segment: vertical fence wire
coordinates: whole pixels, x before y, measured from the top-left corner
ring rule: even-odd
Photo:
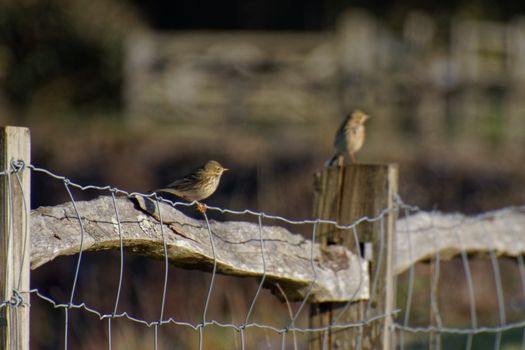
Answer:
[[[213,290],[217,268],[217,258],[215,246],[213,238],[213,235],[209,221],[206,211],[203,211],[203,215],[205,220],[210,242],[210,244],[213,260],[213,265],[212,274],[207,295],[204,307],[202,314],[202,320],[201,327],[199,327],[199,350],[203,350],[203,330],[206,325],[207,321],[206,317],[211,297]]]
[[[165,302],[166,298],[167,290],[168,278],[169,268],[169,264],[166,239],[164,232],[164,224],[162,216],[162,212],[160,206],[159,199],[156,193],[154,196],[156,203],[156,207],[158,212],[161,237],[163,245],[164,263],[164,276],[162,292],[160,312],[159,319],[159,325],[161,325],[164,317]]]
[[[154,337],[153,348],[156,350],[158,349],[158,332],[159,324],[157,323],[155,323],[153,327],[154,333]]]
[[[318,225],[327,223],[341,229],[351,230],[360,263],[357,289],[353,294],[353,298],[358,294],[364,280],[363,272],[361,267],[363,263],[359,242],[358,222],[348,225],[340,225],[331,221],[317,219],[313,220],[293,221],[285,218],[247,211],[238,212],[228,211],[235,214],[253,215],[257,217],[258,240],[262,265],[262,273],[255,293],[243,322],[239,325],[222,323],[208,319],[208,311],[215,286],[219,253],[215,244],[211,225],[207,213],[203,212],[213,264],[211,277],[205,299],[201,322],[197,324],[164,317],[169,277],[168,245],[159,197],[154,196],[159,215],[161,240],[163,245],[164,275],[160,314],[158,320],[148,321],[132,317],[125,312],[119,313],[119,304],[121,297],[124,272],[124,248],[122,223],[115,195],[125,192],[114,188],[91,186],[78,186],[65,177],[52,176],[63,182],[74,213],[73,219],[77,219],[80,233],[78,256],[75,267],[75,272],[67,304],[59,304],[35,290],[29,291],[42,299],[52,303],[54,308],[64,308],[64,348],[68,349],[73,346],[70,339],[71,329],[71,311],[76,308],[95,314],[102,320],[107,318],[107,349],[113,349],[114,320],[122,317],[153,328],[154,335],[153,344],[155,350],[159,348],[160,340],[159,327],[167,322],[182,327],[187,327],[199,332],[199,349],[204,349],[204,328],[212,324],[218,327],[229,327],[241,335],[241,349],[250,348],[245,338],[245,330],[252,327],[274,332],[280,337],[280,349],[286,349],[288,332],[322,333],[322,348],[327,350],[329,333],[353,328],[357,331],[354,345],[357,349],[365,347],[361,336],[363,325],[385,315],[370,315],[372,300],[366,301],[363,320],[351,324],[340,322],[352,303],[348,301],[338,312],[327,327],[317,329],[296,327],[298,319],[308,301],[318,278],[316,261],[316,237]],[[264,236],[263,218],[271,218],[294,224],[312,225],[309,258],[308,262],[313,276],[306,292],[295,312],[289,311],[290,320],[284,328],[257,323],[253,319],[256,303],[261,302],[260,295],[268,276],[268,263],[272,253]],[[111,312],[106,314],[90,308],[83,303],[75,305],[86,232],[83,220],[72,191],[72,187],[87,189],[102,189],[109,192],[113,206],[115,227],[118,233],[120,256],[120,266],[115,301]],[[467,254],[458,227],[449,228],[456,236],[459,248],[458,255],[462,264],[467,287],[470,328],[448,328],[443,325],[438,302],[439,280],[446,265],[441,265],[440,244],[435,225],[431,224],[433,243],[435,247],[434,266],[431,276],[430,307],[436,324],[417,328],[410,324],[414,301],[415,270],[412,264],[408,270],[407,293],[403,313],[403,319],[394,325],[394,330],[399,331],[399,345],[401,349],[411,346],[405,337],[406,332],[422,332],[442,334],[462,334],[467,336],[466,350],[473,349],[473,335],[487,332],[495,335],[494,349],[500,349],[503,345],[503,332],[508,329],[523,329],[521,347],[525,349],[525,320],[513,324],[507,322],[502,274],[495,249],[490,250],[489,257],[492,267],[497,305],[498,327],[480,326],[476,309],[476,295],[470,263],[470,258]],[[387,211],[372,220],[378,221],[380,233],[379,252],[383,252],[385,243],[384,218],[391,212]],[[516,257],[523,295],[525,300],[525,265],[521,254]],[[376,293],[378,281],[378,269],[384,257],[380,254],[378,258],[370,290],[372,299]],[[405,228],[408,247],[408,254],[411,258],[413,249],[419,249],[411,244],[414,230],[407,221]],[[406,219],[413,214],[422,212],[411,207],[401,205],[395,210],[402,210]],[[1,301],[0,308],[9,305],[9,301]],[[14,166],[12,170],[15,174],[22,169]],[[13,181],[7,172],[8,181]],[[34,171],[38,168],[27,166]],[[295,340],[293,348],[298,348]],[[17,181],[21,184],[17,174]]]
[[[261,261],[263,270],[263,274],[258,285],[258,287],[250,305],[250,306],[245,318],[244,325],[247,325],[251,316],[253,310],[256,302],[262,289],[264,282],[266,278],[266,263],[263,235],[262,219],[262,215],[258,215],[258,227],[259,237],[261,252]]]
[[[263,286],[266,278],[266,263],[263,233],[262,218],[263,214],[258,216],[258,226],[259,240],[261,252],[261,259],[263,274],[258,285],[256,292],[251,302],[243,324],[241,327],[241,341],[243,350],[245,345],[245,340],[244,331],[247,324],[248,324],[254,308]]]
[[[498,312],[499,326],[504,327],[506,323],[506,312],[504,302],[503,288],[502,285],[501,273],[495,250],[495,248],[492,248],[489,253],[489,258],[492,266],[493,276],[493,280],[496,291],[496,297]],[[498,350],[501,349],[502,334],[503,330],[499,330],[495,333],[494,350]],[[493,234],[485,229],[484,231],[489,237]]]
[[[286,348],[286,332],[282,332],[281,335],[281,350],[285,350]]]
[[[409,326],[413,294],[415,273],[415,267],[412,263],[409,268],[408,274],[407,289],[407,295],[405,304],[403,324],[405,328]],[[412,260],[412,237],[411,239],[412,232],[410,228],[408,219],[409,215],[409,211],[408,207],[403,209],[404,215],[405,229],[407,233],[408,251],[409,259]],[[399,337],[400,341],[400,346],[401,350],[405,350],[405,330],[400,329],[400,333]]]
[[[525,266],[523,256],[523,254],[519,254],[516,259],[517,259],[518,270],[519,272],[522,291],[523,295],[521,299],[523,300],[519,303],[519,307],[523,310],[525,306]],[[524,327],[521,344],[521,350],[525,350],[525,329]]]
[[[108,350],[112,350],[112,328],[111,321],[112,323],[112,319],[111,317],[107,319],[108,325],[107,323],[108,337]]]
[[[69,338],[68,340],[69,328],[69,308],[64,308],[65,315],[64,316],[64,349],[68,350],[68,344]]]
[[[65,179],[64,184],[67,192],[71,200],[71,203],[79,223],[80,233],[80,239],[79,252],[72,286],[70,295],[69,304],[72,305],[77,285],[79,274],[81,264],[83,255],[83,248],[85,231],[83,222],[77,207],[76,202],[69,186],[69,180]]]
[[[69,302],[69,309],[75,303],[73,302],[78,280],[81,263],[82,262],[84,237],[85,231],[82,219],[77,207],[76,202],[74,198],[71,190],[69,186],[69,179],[64,179],[64,185],[69,196],[76,216],[78,219],[80,231],[80,239],[79,252],[76,266],[75,270],[75,274],[71,291]],[[65,349],[68,349],[68,341],[67,334],[69,330],[69,326],[68,319],[70,313],[66,312],[66,321],[65,329],[66,327]]]
[[[476,309],[476,297],[470,265],[461,235],[458,228],[454,228],[453,231],[460,248],[460,256],[466,281],[468,294],[469,308],[470,321],[470,325],[472,329],[476,329],[478,326],[477,314]],[[465,346],[465,350],[471,350],[473,345],[473,334],[467,334],[467,340]]]
[[[122,226],[119,213],[116,202],[115,193],[115,189],[111,189],[111,194],[112,202],[115,213],[115,218],[117,223],[117,227],[119,239],[119,273],[118,284],[112,316],[113,317],[108,318],[108,348],[111,350],[112,348],[112,333],[111,320],[116,316],[120,299],[122,287],[124,268],[124,247],[122,233]]]
[[[437,328],[441,329],[443,325],[439,307],[437,293],[438,295],[438,287],[440,275],[440,262],[441,262],[436,231],[435,223],[432,221],[431,227],[433,244],[435,252],[433,259],[431,263],[432,273],[431,279],[430,298],[430,306],[431,310],[430,315],[432,325],[435,321]],[[431,339],[431,349],[441,349],[441,333],[437,332],[435,333],[430,333]]]
[[[496,298],[498,307],[499,325],[503,327],[506,323],[506,314],[504,302],[503,288],[502,285],[501,274],[498,261],[497,260],[496,253],[492,250],[490,253],[490,259],[492,266],[493,270],[494,282],[496,290]],[[501,349],[502,330],[496,332],[496,337],[494,347],[495,350]]]

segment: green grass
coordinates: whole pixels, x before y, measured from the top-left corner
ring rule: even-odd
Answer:
[[[524,333],[524,328],[518,328],[501,333],[500,346],[496,348],[503,350],[513,350],[522,349],[522,341]],[[467,349],[468,335],[447,334],[443,334],[441,338],[442,344],[442,349],[453,350]],[[471,349],[482,350],[494,349],[497,341],[497,334],[491,333],[482,333],[473,336]],[[429,340],[428,335],[418,335],[416,339],[406,342],[405,349],[416,350],[429,349]]]

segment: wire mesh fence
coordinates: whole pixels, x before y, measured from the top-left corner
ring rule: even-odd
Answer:
[[[384,208],[373,217],[363,217],[348,225],[325,219],[295,220],[250,210],[239,211],[209,206],[200,219],[206,229],[213,262],[205,272],[183,270],[170,264],[172,233],[159,207],[165,203],[177,209],[189,209],[194,203],[173,202],[150,193],[132,193],[110,186],[81,185],[43,168],[14,161],[10,169],[0,173],[9,182],[15,181],[20,171],[31,171],[33,177],[41,176],[50,181],[59,183],[68,196],[72,211],[64,214],[77,222],[79,241],[70,257],[61,257],[32,272],[31,290],[12,289],[10,297],[0,302],[0,309],[31,308],[32,345],[44,349],[100,348],[104,346],[110,349],[176,348],[217,349],[230,348],[307,349],[311,336],[321,336],[323,349],[332,348],[330,334],[363,328],[390,316],[394,316],[394,324],[387,330],[396,335],[397,348],[412,349],[426,347],[454,349],[494,348],[502,349],[510,345],[525,349],[525,267],[522,253],[509,257],[499,256],[494,246],[489,245],[482,251],[472,251],[464,241],[461,230],[476,224],[483,224],[489,214],[466,219],[460,215],[448,226],[434,220],[437,214],[405,204],[398,195],[392,208]],[[377,311],[369,300],[363,318],[350,322],[343,322],[343,317],[364,287],[369,291],[370,301],[377,291],[378,278],[370,279],[358,268],[357,287],[325,327],[313,327],[307,307],[314,301],[314,287],[319,280],[319,265],[332,263],[329,256],[319,255],[315,243],[308,246],[309,257],[303,261],[312,276],[301,298],[287,294],[287,286],[275,283],[272,269],[281,243],[267,235],[268,223],[308,228],[310,234],[304,239],[314,243],[319,242],[318,228],[320,224],[331,225],[347,233],[355,243],[360,264],[366,264],[366,255],[360,248],[360,227],[363,222],[379,222],[383,228],[386,215],[399,214],[397,226],[397,247],[402,239],[409,255],[422,249],[416,237],[423,234],[434,249],[431,255],[417,259],[407,268],[398,268],[399,259],[395,263],[398,274],[397,293],[397,307],[392,315]],[[126,221],[117,203],[120,197],[133,198],[137,196],[149,198],[159,210],[158,227],[163,242],[155,261],[130,255],[125,230]],[[247,220],[256,225],[258,235],[250,242],[233,242],[238,245],[255,245],[259,251],[250,258],[257,262],[260,270],[243,278],[222,275],[224,237],[214,231],[214,222],[222,219],[233,220]],[[100,217],[101,221],[109,222],[119,238],[116,251],[87,253],[94,225],[81,211],[84,206],[76,197],[87,197],[108,196],[112,204],[111,217]],[[455,236],[457,250],[452,253],[439,245],[444,231]],[[60,282],[53,288],[39,284],[41,269]],[[524,227],[509,221],[508,230],[523,235]],[[423,227],[410,219],[419,215],[427,218]],[[355,341],[355,348],[368,349],[365,341]],[[501,233],[487,231],[489,243]],[[31,304],[24,303],[22,296],[30,293]],[[507,208],[508,215],[520,214],[513,208]],[[386,243],[382,233],[379,244]],[[377,271],[371,271],[371,276],[378,276]],[[523,242],[509,242],[517,246]],[[386,259],[382,255],[372,259]],[[67,238],[55,237],[59,241]]]
[[[158,306],[159,312],[157,317],[147,318],[137,316],[127,311],[119,311],[119,303],[121,294],[125,267],[125,256],[121,229],[122,225],[116,200],[116,196],[123,195],[130,197],[143,196],[153,199],[158,207],[161,202],[167,202],[174,206],[186,207],[193,204],[189,203],[167,201],[153,194],[130,193],[108,186],[79,185],[62,176],[58,176],[47,170],[30,165],[31,172],[42,174],[62,183],[70,199],[73,210],[72,216],[78,220],[80,240],[69,294],[62,300],[48,296],[36,288],[30,291],[33,297],[49,303],[52,307],[64,311],[63,322],[64,337],[62,343],[66,349],[71,346],[71,312],[82,310],[107,323],[107,336],[108,347],[112,347],[112,324],[115,319],[125,319],[153,329],[152,347],[157,348],[159,341],[159,327],[169,325],[189,329],[197,334],[197,348],[205,348],[204,329],[212,327],[224,328],[236,332],[240,349],[250,347],[246,340],[246,333],[254,328],[272,333],[278,338],[280,347],[285,347],[291,342],[295,348],[306,343],[308,334],[313,333],[323,333],[357,327],[362,327],[386,315],[374,315],[355,323],[339,323],[337,318],[327,327],[313,328],[308,326],[306,305],[310,297],[311,287],[302,300],[293,303],[285,302],[287,318],[264,323],[254,320],[255,308],[260,301],[266,278],[266,259],[271,258],[272,252],[265,247],[269,244],[263,237],[263,221],[278,221],[291,225],[307,225],[311,227],[311,242],[317,241],[316,230],[320,223],[333,225],[351,232],[357,243],[359,223],[365,221],[381,221],[392,209],[385,209],[377,217],[365,218],[351,225],[338,225],[335,221],[325,220],[292,220],[249,210],[237,211],[213,207],[209,207],[208,211],[244,217],[247,215],[255,218],[259,229],[258,245],[260,246],[260,258],[262,265],[262,275],[258,280],[253,296],[247,298],[248,309],[238,323],[224,322],[209,317],[210,302],[216,289],[217,269],[216,238],[212,231],[207,212],[202,215],[207,228],[213,257],[213,265],[208,283],[205,300],[199,305],[194,305],[195,309],[201,309],[199,321],[189,322],[172,315],[167,316],[165,312],[169,277],[169,265],[166,241],[163,234],[164,249],[163,256],[163,268],[164,274],[161,284],[162,295]],[[114,218],[117,230],[121,239],[118,260],[119,268],[117,285],[114,292],[114,305],[107,310],[96,308],[83,301],[78,302],[78,287],[81,276],[81,266],[85,264],[84,237],[88,235],[83,214],[79,210],[74,191],[93,191],[110,196],[113,202]],[[316,273],[312,245],[310,261],[304,262],[311,267],[314,281]],[[159,225],[162,234],[164,225],[162,215],[159,218]],[[365,280],[364,276],[358,276],[360,283]],[[288,299],[283,293],[282,299]],[[360,286],[354,293],[359,292]],[[303,337],[302,341],[297,339]]]
[[[524,230],[523,209],[511,207],[471,217],[422,212],[417,208],[403,208],[401,212],[404,218],[397,221],[398,247],[406,247],[405,253],[418,255],[424,248],[417,236],[423,236],[427,241],[432,253],[427,256],[426,262],[407,265],[398,264],[398,305],[400,312],[394,327],[397,333],[400,348],[492,349],[525,348],[523,303],[525,288],[523,257]],[[406,239],[406,244],[400,243],[400,239]]]

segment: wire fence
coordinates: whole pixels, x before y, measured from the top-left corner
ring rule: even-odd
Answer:
[[[399,214],[397,232],[404,232],[403,239],[408,239],[408,246],[415,251],[417,246],[410,247],[411,235],[420,234],[420,229],[411,228],[409,218],[417,214],[433,215],[405,203],[397,195],[394,207],[382,209],[375,217],[363,217],[347,226],[325,219],[295,220],[250,210],[237,211],[211,206],[202,215],[208,234],[213,260],[212,267],[202,280],[193,278],[170,265],[167,227],[159,210],[159,225],[163,243],[161,264],[152,273],[159,277],[156,283],[134,283],[130,289],[124,281],[137,273],[136,266],[126,261],[135,259],[126,252],[123,240],[123,223],[116,200],[121,196],[150,198],[158,208],[163,202],[177,208],[189,207],[195,203],[172,202],[151,193],[128,192],[111,186],[81,185],[46,169],[13,161],[11,169],[0,173],[10,181],[17,181],[19,172],[28,169],[35,176],[43,176],[62,185],[69,198],[80,231],[80,244],[76,255],[66,261],[73,266],[73,276],[68,292],[48,290],[44,287],[35,286],[36,276],[30,290],[13,289],[11,299],[0,301],[0,308],[31,307],[32,333],[43,334],[32,329],[45,328],[52,337],[42,348],[98,348],[104,344],[110,349],[133,348],[196,348],[200,349],[231,348],[298,349],[307,348],[311,335],[321,335],[324,350],[330,348],[328,338],[331,333],[363,328],[390,316],[394,316],[394,324],[388,331],[396,333],[397,347],[407,349],[426,347],[454,349],[484,348],[478,343],[488,341],[477,337],[494,334],[492,348],[499,349],[510,343],[525,350],[525,269],[523,255],[519,255],[509,264],[510,258],[499,257],[487,246],[487,257],[475,258],[462,245],[462,238],[456,225],[449,229],[456,230],[460,254],[447,262],[438,248],[429,262],[413,264],[407,271],[399,274],[397,288],[397,308],[392,315],[375,310],[369,301],[363,318],[355,322],[341,322],[353,301],[340,307],[329,324],[323,327],[311,327],[307,307],[312,299],[312,289],[318,278],[318,259],[311,244],[309,260],[303,262],[311,269],[313,280],[301,301],[290,300],[282,289],[277,294],[286,302],[278,302],[265,288],[268,284],[268,269],[280,245],[265,236],[265,224],[271,221],[285,225],[309,227],[311,242],[319,242],[318,227],[322,223],[344,231],[353,238],[359,259],[365,259],[360,251],[360,225],[365,222],[379,222],[384,228],[386,215]],[[218,273],[218,264],[222,261],[217,236],[213,231],[208,212],[229,218],[250,219],[258,226],[257,244],[261,253],[252,259],[260,259],[262,271],[258,278],[242,279],[231,277],[227,279]],[[89,270],[98,263],[84,252],[85,237],[90,234],[76,198],[76,191],[93,191],[98,195],[110,196],[113,204],[112,221],[120,239],[118,253],[103,261],[117,267],[115,275],[111,275],[109,265],[96,267],[102,272],[98,275]],[[98,289],[98,278],[110,279],[115,287],[109,291],[105,284]],[[426,227],[427,232],[434,232],[433,242],[437,247],[440,238],[435,225]],[[372,297],[376,292],[378,278],[373,278],[369,289]],[[81,300],[90,293],[97,294],[102,301]],[[184,303],[194,314],[177,315]],[[361,270],[356,296],[366,279]],[[147,312],[138,311],[137,304],[147,303]],[[25,304],[21,295],[31,295],[31,305]],[[366,348],[366,344],[356,340],[356,348]],[[233,304],[219,300],[218,295],[226,299],[234,300]],[[478,265],[477,260],[489,261],[489,265]],[[515,340],[515,332],[521,332],[519,341]],[[62,283],[69,277],[58,275]],[[488,310],[487,306],[495,305],[495,310]],[[126,335],[136,343],[130,345]],[[199,288],[200,298],[193,294]],[[470,220],[483,220],[483,215]],[[493,291],[487,291],[487,286],[493,286]],[[379,244],[384,244],[384,233]],[[510,229],[523,231],[524,227]],[[502,272],[501,263],[507,267]]]
[[[398,342],[401,349],[419,347],[455,349],[499,349],[516,348],[525,349],[525,317],[523,305],[525,298],[525,269],[522,252],[525,226],[515,224],[512,216],[523,212],[523,208],[508,207],[492,213],[485,213],[468,218],[455,216],[446,228],[435,222],[436,213],[423,213],[417,208],[401,210],[406,220],[398,220],[397,234],[408,240],[407,246],[410,254],[421,248],[413,244],[415,234],[426,234],[435,249],[427,264],[412,264],[408,270],[399,275],[398,302],[401,311],[394,326],[399,335]],[[519,254],[499,255],[498,248],[510,233],[515,234],[518,239],[503,243],[521,247]],[[443,232],[447,232],[454,238],[458,252],[452,260],[448,251],[439,247],[443,240]],[[467,244],[467,235],[483,236],[485,246],[483,250],[473,251]],[[409,218],[415,214],[428,216],[427,225],[424,229],[411,227]],[[488,228],[494,219],[496,213],[501,224],[501,230],[490,230]],[[426,306],[421,308],[417,304]]]

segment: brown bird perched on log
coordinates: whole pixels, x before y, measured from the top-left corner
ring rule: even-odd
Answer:
[[[216,161],[210,160],[202,166],[196,169],[185,176],[170,183],[167,187],[156,190],[153,192],[164,192],[176,195],[190,202],[197,201],[197,209],[201,212],[205,213],[206,206],[199,201],[212,195],[216,190],[219,184],[223,172],[229,170]]]
[[[370,117],[360,110],[356,110],[347,116],[337,131],[334,142],[334,146],[336,150],[335,155],[325,164],[328,166],[332,166],[337,159],[337,165],[342,167],[345,153],[347,153],[352,163],[356,163],[355,153],[359,151],[363,145],[365,138],[365,128],[364,124]]]

